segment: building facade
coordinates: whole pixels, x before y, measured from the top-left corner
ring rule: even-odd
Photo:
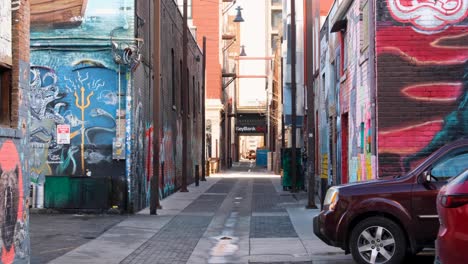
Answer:
[[[32,181],[35,186],[35,203],[37,207],[107,209],[113,206],[132,213],[149,205],[150,191],[150,181],[153,174],[153,157],[159,157],[159,193],[162,198],[176,191],[181,186],[182,168],[181,98],[182,89],[180,81],[183,73],[189,80],[190,115],[188,132],[189,142],[199,142],[199,115],[194,113],[199,111],[201,102],[198,83],[201,79],[201,53],[193,38],[189,38],[189,50],[188,69],[182,70],[180,66],[182,51],[182,16],[173,0],[161,1],[161,75],[159,79],[153,75],[152,56],[153,43],[160,38],[154,35],[152,15],[153,6],[151,1],[114,1],[110,3],[77,0],[78,10],[71,9],[63,15],[57,15],[64,10],[60,5],[32,1],[32,24],[31,41],[32,59],[30,84],[34,100],[30,107],[32,120],[30,140],[33,152]],[[157,114],[162,121],[160,127],[153,127],[153,94],[155,80],[160,82],[161,103]],[[187,183],[193,182],[195,164],[200,164],[198,143],[189,148],[190,163]],[[160,154],[154,155],[152,145],[155,139],[160,143]],[[158,129],[159,138],[153,139],[153,129]],[[59,128],[65,128],[65,132],[60,132]]]
[[[343,0],[335,2],[320,31],[319,59],[320,73],[315,81],[314,91],[316,96],[315,109],[317,117],[318,139],[317,172],[331,184],[336,184],[368,180],[380,177],[400,175],[415,167],[424,158],[443,145],[467,135],[465,114],[467,49],[464,44],[465,32],[468,25],[468,2],[455,0],[453,9],[438,3],[406,3],[400,0],[372,1],[357,1]]]
[[[221,146],[221,112],[223,105],[221,100],[222,94],[222,83],[221,72],[222,58],[220,54],[222,50],[221,43],[221,18],[223,3],[219,0],[212,1],[196,0],[191,0],[191,15],[193,26],[193,31],[196,32],[196,39],[199,46],[202,46],[203,37],[206,37],[206,68],[205,95],[206,143],[206,154],[208,158],[212,158],[219,159],[222,151]]]
[[[0,123],[0,214],[1,241],[2,245],[0,263],[29,263],[30,253],[29,222],[29,206],[31,201],[29,197],[29,176],[31,165],[29,142],[29,107],[30,102],[29,75],[30,54],[29,49],[29,30],[30,8],[29,1],[22,0],[20,1],[0,0],[0,91],[1,95],[0,106],[1,110]]]

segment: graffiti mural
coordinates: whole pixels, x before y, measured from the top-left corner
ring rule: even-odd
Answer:
[[[23,242],[26,236],[25,222],[27,217],[24,206],[23,177],[19,153],[13,141],[9,140],[0,143],[0,220],[1,240],[2,244],[1,249],[1,257],[2,263],[12,263],[16,255],[23,256],[27,254],[25,246]]]
[[[379,6],[376,39],[378,87],[379,131],[379,174],[383,176],[400,174],[414,167],[425,157],[443,145],[468,134],[468,33],[468,1],[459,0],[443,1],[417,1],[387,0],[385,5]]]
[[[80,62],[68,67],[63,65],[56,70],[45,66],[31,66],[31,83],[30,106],[32,119],[30,140],[34,146],[33,152],[35,156],[33,170],[37,178],[44,173],[51,175],[84,175],[87,169],[98,173],[112,167],[111,150],[112,139],[116,134],[116,123],[115,118],[116,104],[103,104],[101,98],[97,95],[104,91],[115,93],[117,85],[117,73],[110,69],[99,67],[91,67]],[[56,126],[60,124],[69,124],[71,129],[70,137],[71,145],[56,144]]]

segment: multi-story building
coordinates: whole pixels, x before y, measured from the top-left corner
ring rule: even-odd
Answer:
[[[67,9],[56,0],[52,3],[32,0],[31,62],[31,104],[30,141],[32,157],[31,180],[35,185],[35,205],[56,208],[82,208],[105,209],[115,206],[123,210],[132,212],[147,206],[150,196],[150,181],[153,174],[153,159],[157,159],[159,180],[160,196],[165,197],[181,187],[183,174],[181,169],[183,163],[187,164],[187,183],[193,182],[196,168],[200,168],[201,161],[200,130],[200,83],[202,78],[201,51],[189,32],[188,45],[187,69],[181,68],[183,19],[173,0],[160,1],[161,11],[160,20],[161,36],[155,36],[153,16],[154,7],[151,1],[115,1],[111,3],[94,0],[86,1],[78,0]],[[160,76],[153,75],[153,46],[156,41],[160,41],[161,57],[158,63],[162,64]],[[182,119],[187,117],[187,147],[183,149]],[[160,83],[160,102],[153,102],[156,81]],[[182,113],[182,94],[186,94],[190,100]],[[159,153],[153,153],[153,143],[156,139],[159,145]],[[154,115],[159,115],[159,127],[153,125]],[[188,79],[188,87],[182,87],[182,76]],[[153,104],[158,104],[158,111],[154,113]],[[183,151],[187,151],[187,160],[183,160]],[[155,129],[158,138],[152,138]],[[48,183],[43,193],[44,182]]]
[[[267,60],[266,60],[268,71],[267,100],[267,140],[266,144],[270,153],[268,157],[268,164],[270,164],[270,169],[279,172],[279,165],[281,149],[281,136],[282,120],[281,116],[282,87],[281,74],[282,70],[281,55],[281,40],[283,31],[282,0],[271,0],[267,2],[267,8],[269,11],[267,15],[267,36],[266,40],[267,52]]]
[[[367,180],[387,176],[402,174],[415,167],[425,157],[444,144],[468,135],[466,114],[468,50],[465,45],[468,22],[468,1],[453,1],[451,6],[435,1],[413,1],[407,2],[399,0],[371,1],[357,1],[343,0],[336,1],[320,32],[320,72],[314,89],[316,96],[316,112],[318,116],[318,160],[320,173],[334,184]]]
[[[188,0],[188,13],[191,18],[192,32],[195,32],[197,42],[200,47],[202,46],[203,37],[206,37],[206,60],[205,103],[206,137],[206,154],[208,158],[213,158],[218,159],[222,153],[221,146],[220,132],[221,124],[221,112],[223,105],[221,101],[222,93],[222,85],[221,70],[222,58],[220,55],[222,50],[221,45],[221,29],[220,25],[223,3],[219,0],[212,1],[196,0]],[[183,0],[178,0],[178,4],[182,4]]]
[[[2,245],[0,263],[29,263],[30,253],[29,230],[29,206],[31,201],[29,197],[29,179],[31,163],[29,141],[29,106],[33,101],[29,93],[29,66],[30,62],[29,43],[29,30],[30,8],[29,1],[23,0],[18,1],[0,0],[0,92],[1,96],[0,105],[1,112],[0,120],[0,224],[2,232],[1,241]]]
[[[304,11],[302,1],[295,1],[295,16],[296,36],[291,36],[291,1],[283,1],[283,40],[282,45],[283,69],[283,109],[285,132],[285,145],[289,148],[293,147],[291,142],[292,132],[297,134],[296,148],[300,148],[304,145],[303,128],[305,103],[304,60],[304,22]],[[296,131],[292,131],[292,77],[291,73],[292,51],[292,37],[295,38],[296,47],[296,52],[295,56],[296,60],[295,68],[296,92]]]

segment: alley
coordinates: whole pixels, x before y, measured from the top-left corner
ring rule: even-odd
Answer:
[[[135,215],[126,217],[123,221],[106,231],[100,236],[57,258],[49,263],[207,263],[353,263],[351,255],[344,255],[343,251],[326,245],[312,233],[312,218],[319,211],[305,209],[307,195],[304,191],[294,194],[282,191],[280,176],[269,174],[262,168],[257,168],[250,162],[234,164],[233,169],[224,173],[212,175],[198,186],[190,185],[188,193],[176,193],[162,200],[163,209],[158,210],[158,216],[150,216],[147,208]],[[432,263],[433,257],[427,254],[409,262]],[[38,259],[35,255],[40,253],[34,249],[32,259]],[[39,214],[32,217],[44,217]]]

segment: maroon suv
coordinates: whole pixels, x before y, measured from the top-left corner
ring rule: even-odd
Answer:
[[[352,253],[354,260],[359,263],[401,263],[407,253],[414,254],[426,247],[433,248],[439,226],[436,208],[436,199],[439,189],[451,178],[468,169],[468,139],[461,139],[443,147],[432,154],[416,168],[407,174],[390,179],[383,179],[331,187],[327,192],[324,202],[323,210],[314,219],[314,233],[327,244],[344,249],[346,253]]]

